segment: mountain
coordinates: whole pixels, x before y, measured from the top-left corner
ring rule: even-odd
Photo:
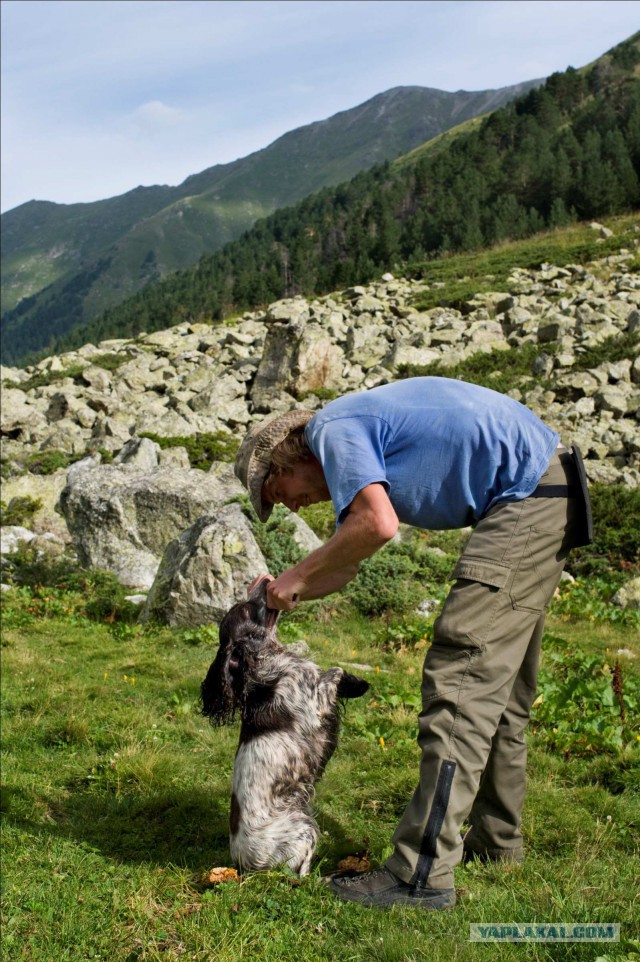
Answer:
[[[505,239],[519,239],[547,228],[637,209],[640,204],[640,33],[583,69],[553,74],[546,83],[478,121],[470,121],[403,157],[357,174],[350,182],[319,191],[290,207],[277,210],[220,251],[203,257],[196,267],[177,272],[147,287],[84,327],[75,328],[57,342],[58,351],[113,337],[128,337],[169,327],[182,320],[208,323],[297,293],[309,297],[371,280],[387,271],[429,276],[429,258],[461,250],[477,250]]]
[[[203,254],[215,251],[275,209],[292,204],[323,187],[347,181],[360,171],[403,154],[467,119],[495,109],[543,82],[535,80],[496,90],[453,93],[422,87],[397,87],[352,109],[288,133],[266,148],[234,162],[213,167],[192,176],[178,186],[139,187],[123,195],[93,203],[64,205],[33,200],[2,215],[3,339],[11,360],[49,345],[55,337],[88,320],[165,274],[195,264]]]

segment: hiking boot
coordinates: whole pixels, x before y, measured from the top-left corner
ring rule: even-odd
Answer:
[[[385,866],[376,870],[355,876],[333,877],[328,884],[333,893],[343,900],[355,902],[367,907],[387,908],[395,905],[416,907],[429,911],[453,907],[456,901],[455,889],[434,889],[416,886],[405,882],[395,876]]]

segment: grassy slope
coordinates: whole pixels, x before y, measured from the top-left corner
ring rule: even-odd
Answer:
[[[198,633],[164,631],[119,639],[104,625],[74,624],[63,618],[37,619],[24,612],[5,630],[3,679],[5,811],[4,846],[5,958],[15,960],[165,960],[179,958],[223,962],[241,959],[411,962],[494,959],[496,946],[468,944],[470,922],[620,922],[626,939],[640,930],[640,910],[634,902],[637,878],[637,793],[611,794],[597,777],[598,765],[577,761],[570,764],[538,747],[530,734],[530,782],[524,820],[528,859],[523,867],[470,866],[456,870],[459,904],[455,911],[431,915],[415,911],[373,912],[334,900],[319,880],[346,854],[368,848],[375,863],[387,856],[393,827],[415,784],[417,756],[412,738],[422,655],[416,652],[387,653],[372,643],[376,624],[338,615],[301,626],[316,661],[325,666],[339,662],[367,663],[382,670],[369,675],[373,688],[360,704],[349,704],[340,745],[320,786],[316,804],[323,833],[312,875],[301,883],[280,871],[205,890],[198,884],[199,873],[228,862],[227,811],[237,729],[211,730],[197,714],[198,689],[214,650]],[[640,652],[637,631],[587,622],[550,620],[550,630],[605,659],[620,646]],[[605,951],[619,959],[620,947],[530,944],[500,946],[500,958],[507,960],[593,959]]]

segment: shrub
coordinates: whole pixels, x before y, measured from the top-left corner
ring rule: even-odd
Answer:
[[[582,577],[593,576],[609,577],[612,570],[618,572],[631,572],[640,570],[640,489],[632,489],[620,484],[611,485],[595,484],[590,486],[595,538],[593,544],[577,549],[570,554],[567,568],[573,575]]]
[[[394,545],[388,545],[384,549],[362,562],[357,578],[348,586],[347,593],[352,603],[358,612],[366,616],[379,616],[386,612],[404,614],[416,607],[424,593],[424,589],[416,579],[419,568],[408,556]]]
[[[593,369],[606,362],[615,363],[621,360],[631,359],[637,355],[640,344],[640,338],[636,332],[628,332],[618,336],[613,336],[606,339],[600,344],[585,349],[577,356],[572,370],[583,371]]]
[[[59,371],[44,371],[36,373],[26,380],[18,383],[11,382],[10,386],[26,392],[40,387],[44,387],[66,378],[70,378],[76,382],[80,380],[85,365],[78,364]]]
[[[335,533],[336,521],[334,508],[331,502],[322,502],[301,509],[299,513],[305,522],[322,541],[326,541]]]
[[[526,344],[516,348],[501,350],[495,349],[488,353],[479,352],[456,364],[448,366],[439,361],[426,365],[401,364],[397,372],[399,378],[405,378],[421,376],[436,376],[452,378],[483,386],[504,393],[516,387],[521,379],[530,377],[533,363],[539,355],[553,353],[554,344],[547,344],[540,346],[533,344]]]
[[[16,525],[28,527],[38,510],[42,507],[42,503],[41,499],[28,496],[16,496],[11,499],[7,505],[4,501],[0,502],[0,525]]]
[[[559,637],[545,635],[545,644],[548,649],[538,682],[539,695],[533,705],[532,728],[537,742],[552,750],[561,752],[566,758],[605,752],[617,752],[636,739],[632,723],[640,708],[640,678],[624,672],[618,662],[612,668],[599,656],[572,651],[568,642]]]
[[[304,553],[294,540],[295,526],[287,509],[281,506],[276,505],[270,518],[265,524],[259,522],[253,510],[246,499],[244,508],[245,512],[252,522],[254,534],[267,563],[269,572],[276,577],[302,560]]]
[[[37,551],[28,544],[20,544],[17,550],[3,561],[3,577],[7,577],[16,586],[29,588],[36,593],[42,593],[42,589],[49,589],[55,593],[59,593],[77,597],[73,604],[92,620],[114,622],[131,622],[136,620],[139,609],[125,598],[128,591],[111,572],[94,569],[85,570],[68,557],[51,558]],[[43,612],[50,615],[58,612],[51,608],[52,600],[49,596],[39,599],[50,606]],[[67,599],[67,607],[71,602]]]
[[[59,469],[66,468],[71,464],[85,456],[84,454],[73,454],[57,449],[48,449],[48,450],[37,452],[27,457],[23,463],[27,470],[34,474],[41,475],[47,475],[55,473]]]
[[[192,436],[177,437],[165,437],[149,432],[141,432],[139,437],[146,437],[158,444],[163,449],[178,447],[184,447],[187,451],[191,467],[207,471],[214,462],[233,462],[240,444],[240,438],[222,431],[212,433],[198,433]]]
[[[129,359],[125,354],[111,353],[104,353],[91,358],[91,362],[96,366],[100,367],[108,371],[113,371],[117,369]]]

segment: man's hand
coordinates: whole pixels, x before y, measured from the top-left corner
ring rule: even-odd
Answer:
[[[306,583],[299,575],[295,567],[286,571],[279,577],[271,581],[267,589],[267,604],[269,608],[286,611],[293,610],[297,605],[298,601],[305,591]]]

